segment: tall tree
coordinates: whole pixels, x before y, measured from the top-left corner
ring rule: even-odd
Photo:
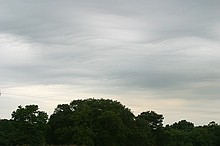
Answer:
[[[95,145],[100,146],[129,145],[130,140],[128,135],[131,134],[132,129],[134,125],[134,116],[129,109],[124,106],[120,103],[116,101],[101,99],[86,99],[84,100],[73,100],[70,104],[58,105],[54,112],[51,116],[48,123],[49,127],[49,132],[50,134],[48,138],[48,142],[52,144],[66,144],[91,145],[89,146]]]
[[[19,106],[18,105],[18,109],[12,113],[12,121],[14,121],[18,132],[19,133],[16,138],[16,144],[23,144],[36,145],[40,145],[44,144],[44,139],[45,135],[46,125],[48,117],[47,113],[43,112],[44,111],[39,111],[39,109],[37,105],[26,105],[25,107]]]
[[[155,144],[160,145],[162,145],[163,137],[163,120],[164,118],[162,114],[157,114],[156,112],[152,111],[146,111],[148,112],[143,112],[139,115],[136,118],[137,122],[139,120],[145,121],[145,122],[150,128],[153,135],[153,141],[155,141]]]

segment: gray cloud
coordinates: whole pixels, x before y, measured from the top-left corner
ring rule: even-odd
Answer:
[[[83,88],[87,95],[91,93],[98,96],[128,96],[129,100],[133,97],[140,98],[152,96],[156,103],[158,99],[168,99],[179,98],[183,100],[194,99],[214,100],[218,98],[218,94],[220,71],[219,61],[220,55],[219,49],[220,45],[219,41],[220,37],[219,5],[219,1],[176,1],[126,1],[122,0],[106,1],[93,0],[74,1],[66,0],[62,1],[54,0],[35,1],[23,0],[10,0],[6,1],[0,1],[0,52],[1,56],[0,61],[0,81],[2,90],[6,86],[19,87],[34,86],[61,85],[66,86],[66,90],[72,87],[77,89],[77,94],[81,96],[79,88]],[[166,104],[161,104],[161,106],[166,106]],[[73,96],[69,94],[65,96]]]

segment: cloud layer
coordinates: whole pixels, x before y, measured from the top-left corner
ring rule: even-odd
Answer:
[[[106,1],[94,0],[73,1],[69,0],[60,1],[56,0],[33,1],[23,0],[2,0],[0,7],[0,57],[0,84],[3,92],[37,96],[36,92],[40,93],[46,97],[62,97],[63,101],[70,100],[74,96],[78,98],[84,98],[85,96],[96,97],[115,98],[123,101],[137,113],[142,104],[141,110],[152,110],[150,108],[164,112],[169,116],[172,110],[185,109],[204,111],[216,117],[212,110],[207,110],[207,106],[212,107],[214,103],[219,101],[220,73],[220,40],[220,11],[218,7],[220,2],[213,0],[208,2],[203,0],[194,2],[190,1],[147,1],[141,0],[137,2],[131,0],[127,1],[121,0]],[[40,102],[34,98],[18,102],[23,97],[18,95],[18,100],[13,100],[13,106],[3,108],[9,111],[17,104],[22,104],[32,100]],[[200,122],[198,117],[205,116],[203,112],[185,117]],[[2,104],[10,102],[10,98],[17,98],[5,94]],[[174,121],[173,116],[166,121]],[[210,104],[202,108],[209,100]],[[204,122],[211,119],[204,117]],[[47,107],[43,105],[45,109],[53,110]],[[54,105],[61,102],[56,101]],[[190,112],[184,111],[186,115]],[[133,102],[138,105],[133,106]],[[202,105],[198,109],[197,105]]]

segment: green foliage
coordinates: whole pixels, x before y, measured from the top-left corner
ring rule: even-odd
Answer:
[[[146,112],[142,112],[139,116],[138,114],[137,119],[142,119],[147,121],[149,126],[150,126],[152,130],[156,130],[161,129],[163,125],[162,123],[164,118],[163,119],[163,115],[160,115],[153,111],[148,111]]]
[[[168,127],[170,128],[166,127],[165,129],[165,133],[166,137],[165,145],[170,146],[181,146],[190,145],[189,138],[188,140],[187,133],[184,131],[182,131],[174,128]]]
[[[130,111],[130,110],[116,101],[100,99],[87,99],[85,100],[76,100],[72,101],[69,105],[65,104],[66,105],[58,105],[53,114],[52,114],[48,123],[49,127],[49,132],[50,134],[48,138],[48,142],[54,144],[67,144],[90,145],[99,145],[106,146],[121,145],[125,145],[129,140],[129,135],[131,130],[134,125],[134,115]],[[64,133],[69,133],[64,137]]]
[[[46,123],[47,123],[48,116],[45,112],[41,111],[38,110],[38,106],[36,105],[28,105],[24,107],[18,105],[18,109],[12,113],[12,117],[11,121],[13,121],[14,130],[15,132],[14,136],[13,143],[20,145],[25,145],[23,144],[30,145],[40,145],[44,144],[45,138]]]
[[[134,127],[134,133],[133,137],[135,140],[133,141],[135,141],[134,145],[137,145],[146,146],[155,144],[155,138],[151,130],[151,128],[149,124],[149,121],[146,120],[142,118],[138,117],[136,117],[135,123],[136,125]]]
[[[182,120],[177,123],[173,123],[175,124],[171,125],[172,128],[184,131],[190,131],[194,128],[194,124],[185,120]]]
[[[44,111],[39,111],[38,105],[26,105],[25,107],[19,106],[17,110],[13,112],[11,120],[4,119],[0,120],[0,145],[6,146],[21,145],[42,145],[46,144],[45,141],[49,144],[56,145],[74,145],[101,146],[170,146],[220,146],[220,126],[213,121],[207,125],[195,127],[193,123],[185,120],[182,120],[171,125],[167,125],[163,127],[164,116],[153,111],[146,111],[135,117],[131,111],[119,102],[110,100],[100,99],[87,99],[83,100],[75,100],[68,104],[59,104],[47,123],[48,116]]]
[[[14,145],[14,139],[15,139],[17,135],[17,131],[16,131],[14,122],[10,120],[2,119],[4,120],[0,120],[0,145]]]
[[[191,140],[191,143],[195,146],[212,146],[216,144],[214,143],[216,143],[214,138],[212,134],[209,133],[208,129],[201,127],[195,127],[193,130],[188,133],[189,136]]]
[[[220,127],[215,123],[212,123],[207,126],[203,126],[194,127],[194,124],[185,120],[182,120],[170,126],[168,124],[165,128],[164,131],[166,134],[166,138],[165,145],[170,146],[187,146],[185,145],[194,146],[217,146],[220,144],[218,143],[219,137],[220,135],[216,134],[219,132],[217,132]]]
[[[163,119],[164,119],[163,115],[157,114],[156,112],[152,111],[146,111],[148,112],[143,112],[139,115],[136,117],[136,121],[143,121],[146,123],[142,125],[144,126],[148,126],[149,127],[152,134],[151,139],[151,144],[158,145],[162,145],[163,139]]]

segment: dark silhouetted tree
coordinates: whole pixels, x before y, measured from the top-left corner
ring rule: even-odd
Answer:
[[[48,123],[49,127],[48,133],[50,133],[48,138],[48,142],[54,144],[67,144],[90,145],[104,146],[125,145],[129,145],[132,143],[130,139],[130,135],[132,135],[132,129],[135,125],[134,121],[135,117],[130,111],[130,110],[118,102],[116,101],[101,99],[87,99],[85,100],[73,100],[70,104],[58,105],[53,114],[52,114]]]
[[[44,140],[46,127],[48,116],[45,112],[41,111],[39,111],[39,109],[37,105],[26,105],[25,107],[19,106],[18,105],[18,109],[12,113],[12,122],[13,120],[15,125],[18,133],[16,139],[16,144],[20,144],[21,145],[25,144],[34,145],[40,145],[44,144]]]

